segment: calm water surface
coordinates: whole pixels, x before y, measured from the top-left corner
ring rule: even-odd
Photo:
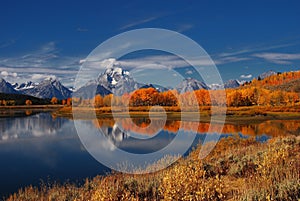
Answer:
[[[98,174],[104,174],[110,170],[102,165],[91,156],[86,150],[79,139],[73,121],[65,118],[54,118],[48,113],[41,113],[30,116],[20,117],[0,118],[0,193],[0,198],[28,185],[39,185],[41,181],[50,182],[56,181],[61,182],[69,181],[79,183],[88,177],[92,177]],[[196,145],[199,141],[203,140],[210,124],[201,123],[199,126],[196,122],[167,121],[163,126],[159,119],[153,119],[151,128],[145,128],[151,123],[150,119],[141,118],[133,120],[135,127],[129,127],[128,119],[119,120],[117,126],[115,121],[111,119],[103,119],[91,121],[85,120],[75,120],[87,128],[88,133],[90,128],[91,130],[100,129],[104,136],[102,144],[109,150],[113,150],[114,146],[131,153],[150,153],[161,149],[170,143],[174,139],[179,128],[184,130],[198,133],[193,145]],[[260,141],[265,141],[273,136],[288,134],[300,135],[300,120],[288,121],[267,121],[259,124],[249,125],[224,125],[222,138],[236,133],[244,137],[254,136]],[[128,132],[122,132],[118,127],[122,128],[122,130],[131,130],[130,136]],[[162,128],[160,132],[156,132],[156,127]]]

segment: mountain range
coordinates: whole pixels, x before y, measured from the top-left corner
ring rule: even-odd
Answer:
[[[117,66],[111,66],[105,70],[102,74],[100,74],[96,80],[92,80],[80,88],[75,90],[72,95],[72,90],[69,89],[61,84],[61,82],[55,79],[46,79],[39,83],[35,83],[31,81],[19,84],[17,83],[11,84],[0,77],[0,93],[15,94],[23,94],[45,99],[51,99],[53,96],[61,100],[71,97],[71,96],[85,98],[91,98],[98,94],[104,96],[112,93],[119,96],[133,91],[140,88],[154,88],[160,91],[165,91],[170,89],[161,86],[152,84],[140,83],[136,82],[131,76],[129,72]],[[175,89],[180,93],[184,93],[190,91],[201,89],[210,89],[231,88],[235,88],[240,86],[243,82],[236,80],[230,80],[226,82],[222,85],[216,84],[207,86],[204,82],[191,78],[186,78],[181,82],[177,85]],[[273,71],[269,71],[258,76],[260,78],[264,78],[277,73]]]

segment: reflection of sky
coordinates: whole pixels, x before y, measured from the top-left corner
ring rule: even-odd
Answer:
[[[0,120],[0,131],[1,129],[0,138],[0,142],[2,141],[11,140],[19,138],[38,137],[47,136],[51,136],[56,135],[58,131],[64,124],[67,120],[59,118],[53,120],[50,114],[42,113],[26,117],[16,118],[4,118]]]
[[[73,122],[66,119],[54,119],[48,114],[41,114],[22,118],[0,119],[1,129],[1,135],[8,136],[8,140],[0,140],[0,159],[1,163],[0,170],[0,197],[9,193],[17,191],[19,188],[30,185],[39,185],[41,180],[48,181],[64,182],[68,180],[72,182],[81,182],[87,177],[92,177],[98,174],[102,174],[109,170],[97,162],[88,154],[82,145],[76,133]],[[42,135],[36,136],[35,133],[41,133]],[[15,135],[19,138],[11,137]]]

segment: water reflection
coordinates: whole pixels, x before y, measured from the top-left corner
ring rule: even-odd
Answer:
[[[242,137],[249,136],[255,136],[258,141],[265,141],[271,137],[290,134],[299,134],[300,121],[267,121],[257,124],[248,125],[244,124],[227,124],[223,127],[221,136],[218,136],[217,131],[221,130],[223,125],[217,124],[202,123],[189,121],[162,120],[158,118],[118,118],[113,119],[109,118],[102,118],[91,121],[75,120],[77,130],[81,140],[85,147],[94,158],[114,170],[126,172],[135,172],[138,166],[140,171],[148,172],[147,167],[152,164],[161,159],[166,155],[176,156],[184,154],[191,147],[201,142],[214,140],[220,137],[226,137],[234,134],[238,134]],[[129,163],[131,167],[119,167]]]
[[[41,180],[53,182],[53,181],[64,182],[69,181],[74,182],[78,181],[80,182],[87,177],[91,177],[109,171],[109,169],[100,164],[92,158],[82,145],[76,133],[73,122],[71,120],[60,118],[52,118],[51,114],[47,113],[40,113],[26,117],[12,117],[0,119],[0,159],[1,163],[0,170],[0,198],[18,190],[20,188],[30,185],[39,185]]]
[[[300,135],[300,120],[268,120],[260,123],[248,124],[224,124],[222,131],[223,134],[239,134],[253,136],[266,135],[271,137],[289,135],[289,134],[296,135]],[[114,128],[116,122],[126,131],[137,133],[140,135],[152,135],[156,133],[158,128],[162,127],[160,119],[152,119],[152,121],[146,118],[122,119],[117,119],[105,118],[103,119],[98,119],[93,121],[94,126],[99,128],[106,127]],[[167,120],[163,128],[166,132],[174,134],[178,132],[180,128],[186,131],[191,131],[195,132],[199,134],[205,134],[208,132],[210,125],[213,129],[211,130],[213,134],[215,130],[219,130],[219,124],[202,123],[194,122],[171,120]],[[132,121],[138,126],[134,127],[130,127],[129,121]],[[157,126],[151,127],[146,127],[151,123]]]
[[[110,170],[97,162],[85,149],[78,137],[74,125],[73,120],[62,118],[54,118],[48,113],[39,113],[24,117],[16,117],[0,118],[0,158],[1,162],[0,171],[0,197],[27,185],[38,185],[41,179],[46,180],[49,176],[52,180],[63,181],[80,181],[87,177],[92,177],[98,174],[102,174]],[[120,149],[133,154],[151,154],[163,149],[171,143],[175,143],[173,149],[167,150],[175,154],[187,140],[193,136],[188,133],[197,133],[195,144],[203,139],[209,128],[209,123],[185,122],[168,120],[164,123],[158,119],[137,118],[131,119],[117,119],[103,118],[91,121],[89,120],[78,120],[87,135],[94,135],[96,140],[89,141],[90,145],[103,146],[109,153],[100,156],[109,160],[114,157],[125,158],[115,150]],[[300,120],[274,120],[253,124],[224,124],[222,138],[237,132],[246,136],[257,136],[264,140],[274,136],[289,135],[289,134],[300,135]],[[180,132],[180,127],[184,133],[177,142],[173,142],[176,135]],[[137,163],[143,161],[142,156],[136,159]],[[128,122],[132,120],[135,125],[134,127]],[[218,128],[218,123],[212,126]]]
[[[101,131],[100,133],[105,136],[104,140],[108,141],[111,145],[110,149],[112,150],[118,147],[124,150],[134,153],[142,153],[153,152],[161,149],[169,144],[173,140],[175,136],[173,132],[168,132],[165,130],[160,130],[163,126],[164,121],[158,118],[156,119],[152,119],[152,123],[149,119],[142,118],[137,119],[132,119],[136,126],[129,126],[131,119],[115,119],[117,120],[109,119],[101,119],[93,120],[93,126]],[[93,131],[90,130],[89,132],[96,132],[98,131],[93,129]],[[91,122],[86,122],[87,125]]]
[[[176,134],[180,128],[186,131],[191,131],[200,134],[207,134],[210,124],[208,123],[203,123],[173,120],[168,120],[165,122],[159,119],[152,119],[152,121],[147,118],[137,118],[129,119],[125,118],[121,119],[101,118],[102,119],[92,120],[89,124],[101,130],[111,142],[118,144],[126,139],[139,138],[148,138],[156,135],[158,130],[161,128],[168,134]],[[0,118],[0,143],[5,141],[28,138],[36,137],[55,136],[65,123],[70,122],[70,120],[63,118],[54,118],[48,113],[39,113],[37,114],[25,117],[17,117]],[[236,133],[253,136],[266,135],[271,137],[287,135],[289,134],[296,135],[300,134],[300,120],[269,120],[261,123],[249,124],[226,124],[223,126],[222,133],[227,134],[232,134]],[[218,130],[218,124],[213,124],[212,127]],[[62,134],[71,134],[70,132],[62,132]],[[128,122],[132,122],[137,126],[133,126]],[[77,133],[74,129],[72,134]],[[131,135],[127,135],[130,130]]]
[[[0,118],[0,139],[3,141],[18,139],[34,137],[51,136],[56,135],[58,130],[61,129],[62,125],[66,123],[69,120],[60,118],[56,119],[52,118],[51,114],[45,113],[40,113],[31,116],[25,117],[20,117],[16,118],[12,117],[4,118]]]

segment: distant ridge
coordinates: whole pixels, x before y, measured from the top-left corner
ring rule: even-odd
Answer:
[[[190,91],[192,91],[202,89],[209,89],[209,87],[203,82],[197,80],[193,78],[187,78],[177,85],[176,89],[178,92],[179,93],[184,93]]]
[[[17,83],[11,84],[0,77],[0,93],[7,94],[20,94],[27,95],[43,99],[50,99],[54,97],[58,98],[59,100],[66,99],[73,96],[75,97],[88,98],[93,98],[96,94],[100,94],[101,96],[105,96],[109,94],[120,96],[126,93],[130,93],[140,88],[153,88],[160,92],[169,90],[173,88],[168,88],[152,83],[139,83],[135,81],[128,71],[125,70],[118,66],[110,66],[95,80],[90,81],[79,89],[71,90],[67,88],[56,79],[47,79],[39,83],[35,83],[30,81],[19,84]],[[229,80],[223,84],[212,84],[208,86],[205,83],[193,78],[186,78],[174,88],[180,93],[202,89],[210,90],[208,89],[216,90],[226,88],[238,88],[242,85],[249,86],[255,79],[246,83],[235,79]],[[264,87],[268,87],[274,89],[276,88],[299,92],[300,90],[298,78],[298,80],[288,80],[278,81],[279,84],[275,85],[273,80],[266,82],[266,79],[272,76],[282,76],[289,75],[288,79],[299,73],[299,71],[292,72],[278,73],[272,70],[259,74],[257,81],[262,81]]]
[[[273,75],[276,75],[278,73],[272,70],[269,71],[265,72],[261,74],[256,78],[259,79],[264,79]]]
[[[4,78],[0,78],[0,93],[15,94],[19,94],[19,92],[15,90],[11,84],[3,79]]]

